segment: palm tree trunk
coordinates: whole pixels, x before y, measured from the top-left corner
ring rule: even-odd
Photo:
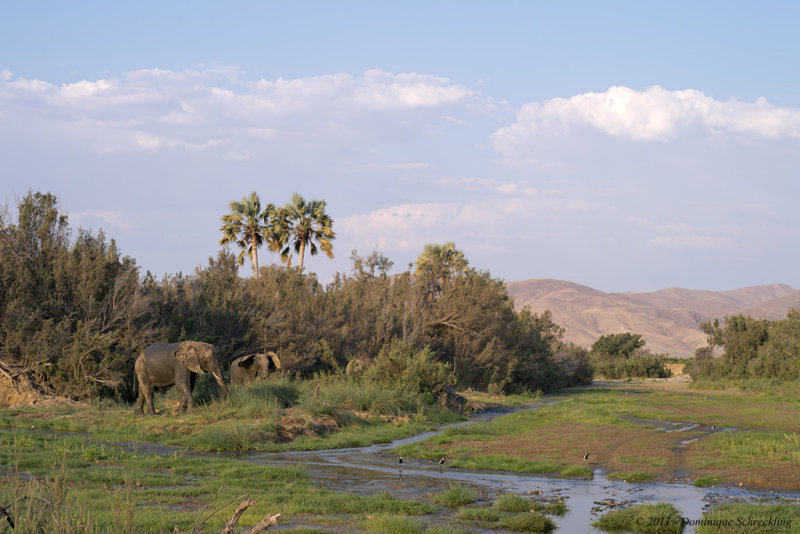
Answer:
[[[253,272],[254,278],[258,278],[258,268],[259,270],[258,262],[258,258],[257,249],[255,244],[251,244],[251,259],[253,267]]]
[[[302,271],[304,260],[304,256],[305,242],[301,240],[299,249],[298,254],[298,266]]]

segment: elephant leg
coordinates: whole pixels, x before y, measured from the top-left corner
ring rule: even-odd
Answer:
[[[143,407],[145,398],[141,384],[139,384],[139,389],[137,398],[134,405],[134,414],[141,415],[143,411]]]
[[[145,363],[141,360],[137,360],[135,366],[135,372],[139,386],[138,396],[134,406],[134,410],[136,414],[142,414],[145,402],[146,403],[148,415],[156,415],[154,407],[153,398],[154,387],[150,378],[144,367]]]
[[[154,386],[150,383],[144,390],[144,394],[147,407],[147,411],[148,415],[157,415],[154,406]]]
[[[189,408],[195,408],[196,404],[193,397],[189,383],[181,382],[176,382],[175,386],[181,394],[181,400],[178,407],[178,411],[185,411]]]

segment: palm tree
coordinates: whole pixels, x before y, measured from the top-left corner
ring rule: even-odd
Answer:
[[[281,245],[286,245],[282,253],[282,258],[286,261],[292,249],[298,254],[298,268],[303,269],[305,247],[309,247],[311,255],[315,255],[319,252],[315,241],[319,241],[319,248],[330,258],[334,258],[331,241],[336,237],[332,228],[333,220],[325,211],[326,205],[325,200],[315,200],[307,201],[296,192],[291,202],[282,209],[282,217],[279,232],[285,232]]]
[[[416,262],[415,276],[427,276],[432,281],[439,284],[437,290],[442,288],[446,280],[452,276],[456,276],[460,274],[464,274],[467,270],[469,263],[462,251],[458,250],[453,242],[449,242],[444,244],[429,244],[425,246],[423,251],[419,256]]]
[[[250,196],[244,198],[240,201],[232,201],[229,206],[231,213],[221,216],[223,224],[220,229],[223,233],[223,238],[219,241],[220,245],[235,243],[242,249],[238,257],[239,266],[244,264],[245,255],[249,254],[251,259],[254,277],[258,278],[258,256],[257,249],[266,241],[271,249],[278,250],[281,244],[276,244],[279,240],[279,232],[275,224],[277,209],[270,203],[262,212],[260,200],[256,192],[252,192]]]

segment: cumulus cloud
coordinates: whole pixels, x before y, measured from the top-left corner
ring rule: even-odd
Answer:
[[[526,103],[517,113],[515,122],[496,131],[492,137],[493,148],[500,153],[508,155],[519,150],[530,149],[538,136],[565,136],[576,130],[587,129],[597,131],[613,138],[635,141],[665,142],[691,131],[699,131],[709,135],[731,135],[757,139],[800,138],[800,110],[773,106],[762,97],[754,102],[720,101],[694,89],[673,91],[654,86],[640,92],[623,86],[614,86],[604,92],[591,92],[567,98],[556,98],[543,102]]]

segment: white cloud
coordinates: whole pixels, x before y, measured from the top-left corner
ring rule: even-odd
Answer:
[[[240,81],[241,72],[235,69],[218,69],[176,71],[155,69],[128,72],[118,78],[80,81],[58,85],[35,79],[16,78],[7,70],[0,72],[0,112],[8,118],[6,125],[22,133],[33,118],[42,121],[30,129],[30,137],[45,128],[73,145],[77,143],[99,152],[149,151],[174,149],[205,150],[223,143],[231,145],[220,157],[234,153],[257,153],[264,143],[320,144],[319,139],[331,139],[330,145],[343,144],[358,146],[360,141],[394,140],[398,135],[420,135],[428,133],[427,124],[445,124],[443,110],[452,114],[469,113],[468,106],[479,99],[471,89],[442,77],[413,73],[396,74],[379,70],[369,70],[360,75],[340,73],[294,79]]]
[[[664,236],[656,237],[648,240],[648,244],[654,247],[672,249],[712,249],[733,247],[737,244],[727,237],[719,236],[692,234],[686,235]]]
[[[473,246],[482,246],[491,241],[496,245],[511,243],[521,239],[537,239],[546,232],[542,229],[557,226],[560,222],[591,213],[609,212],[609,207],[597,201],[575,198],[566,192],[551,191],[548,195],[540,196],[486,196],[464,203],[448,202],[409,203],[355,215],[337,220],[341,234],[350,236],[358,247],[376,247],[405,251],[421,250],[426,243],[452,241]]]
[[[503,184],[496,187],[497,191],[503,194],[510,195],[516,193],[519,187],[515,184]]]
[[[555,98],[541,103],[533,102],[525,104],[517,113],[515,123],[497,130],[492,137],[493,149],[507,156],[517,151],[530,150],[538,136],[564,136],[578,129],[588,129],[601,132],[610,137],[636,141],[667,141],[692,131],[699,131],[707,135],[732,135],[756,139],[800,138],[800,110],[773,106],[761,97],[753,103],[735,101],[719,101],[694,89],[673,91],[654,86],[644,91],[638,91],[622,86],[615,86],[602,93],[591,92],[567,98]]]
[[[92,223],[94,221],[98,220],[113,227],[125,230],[130,230],[134,226],[126,220],[120,212],[109,210],[95,210],[93,209],[69,214],[70,221],[79,225]]]

